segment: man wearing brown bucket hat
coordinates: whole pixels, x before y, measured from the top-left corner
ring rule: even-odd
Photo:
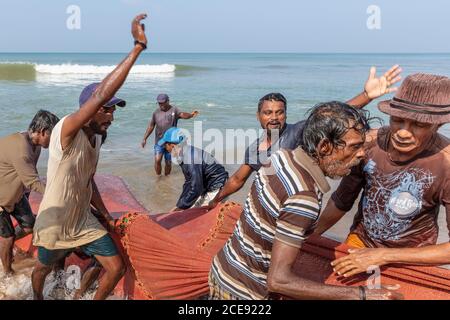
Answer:
[[[437,131],[444,123],[450,123],[450,79],[443,76],[424,74],[414,74],[406,78],[393,99],[379,103],[379,109],[390,116],[390,124],[368,135],[366,142],[366,159],[358,166],[353,168],[351,174],[344,178],[328,203],[315,232],[320,234],[326,231],[351,209],[361,190],[363,190],[357,213],[346,243],[357,248],[351,250],[349,255],[331,262],[337,274],[349,277],[368,270],[369,266],[375,265],[398,264],[441,265],[450,263],[450,243],[436,244],[439,230],[437,222],[440,206],[445,206],[448,227],[450,231],[450,140]]]

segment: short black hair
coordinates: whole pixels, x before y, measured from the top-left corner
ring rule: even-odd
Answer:
[[[359,110],[345,103],[334,101],[324,103],[320,103],[314,106],[310,111],[303,130],[301,147],[311,156],[318,159],[317,151],[316,150],[320,142],[324,139],[328,140],[332,144],[333,148],[346,146],[342,138],[350,129],[354,129],[364,136],[370,128],[370,122],[376,118],[370,118],[369,112],[365,110]]]
[[[286,110],[287,106],[287,101],[285,97],[280,93],[269,93],[259,99],[258,106],[258,112],[261,112],[262,106],[265,101],[276,101],[283,102]]]
[[[29,131],[33,132],[37,132],[48,131],[51,133],[54,127],[60,119],[55,115],[52,113],[48,111],[40,109],[36,114],[32,120],[29,126]]]

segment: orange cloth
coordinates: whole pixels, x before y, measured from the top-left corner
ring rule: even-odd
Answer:
[[[345,242],[348,245],[355,248],[366,248],[365,244],[362,241],[358,236],[357,234],[351,233],[350,233],[347,238]]]

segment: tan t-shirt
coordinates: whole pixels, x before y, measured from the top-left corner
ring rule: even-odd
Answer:
[[[61,133],[62,125],[67,117],[63,117],[57,124],[53,130],[50,142],[46,191],[40,206],[38,216],[34,228],[33,242],[35,246],[41,246],[51,250],[56,249],[65,249],[74,248],[94,241],[108,233],[91,213],[90,204],[92,193],[92,186],[91,182],[97,166],[101,144],[101,135],[96,135],[95,149],[93,148],[83,130],[79,131],[69,146],[62,150],[61,143]]]
[[[19,202],[26,188],[43,194],[45,189],[45,184],[40,181],[36,167],[37,162],[40,154],[40,147],[33,148],[27,138],[26,133],[15,133],[0,139],[0,206],[9,212],[13,212],[15,204]]]

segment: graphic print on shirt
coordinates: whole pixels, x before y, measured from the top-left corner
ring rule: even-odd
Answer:
[[[367,233],[372,238],[380,240],[399,240],[399,235],[405,232],[409,227],[414,217],[421,211],[423,195],[426,190],[432,185],[435,178],[429,170],[425,170],[421,168],[410,168],[399,170],[387,175],[380,173],[377,169],[376,164],[371,158],[364,167],[364,171],[367,179],[367,185],[363,197],[363,223]]]

